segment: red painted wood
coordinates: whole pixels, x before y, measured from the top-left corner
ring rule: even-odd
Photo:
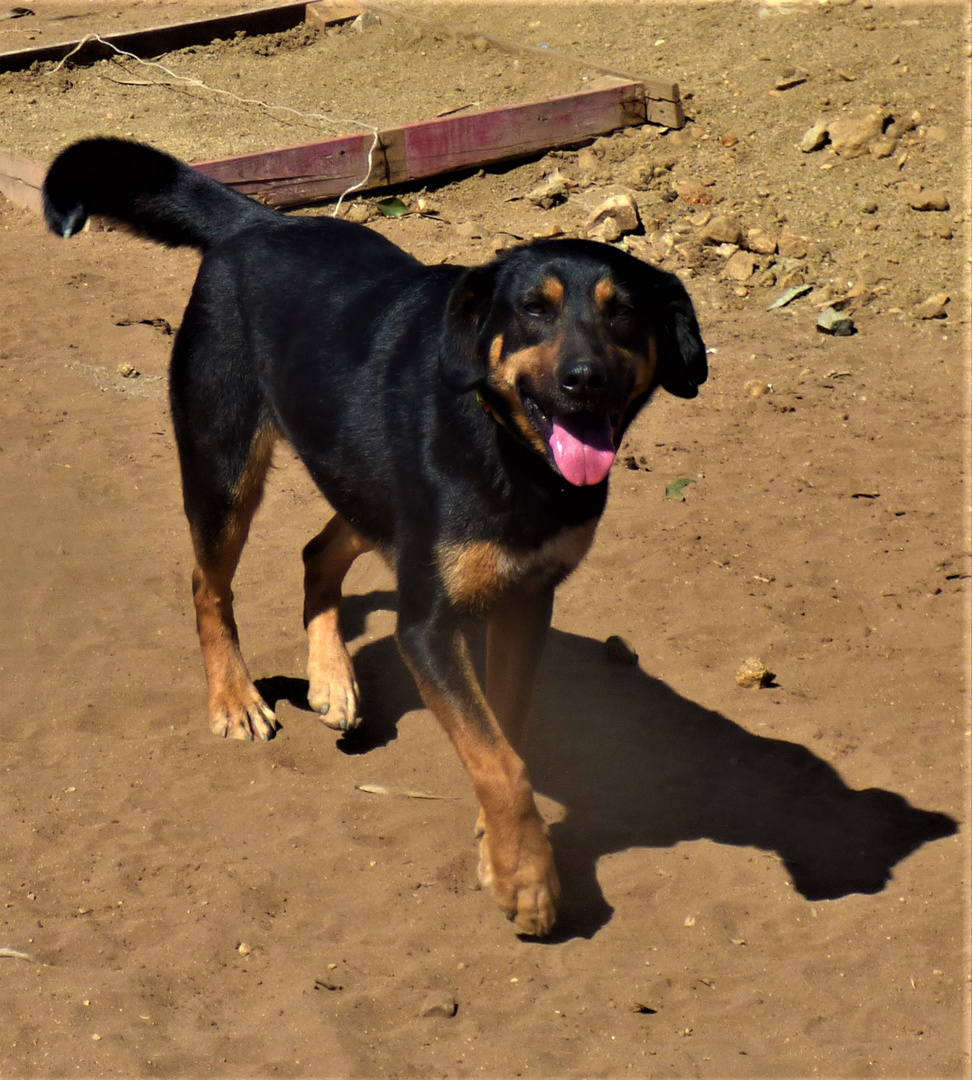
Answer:
[[[424,121],[380,133],[387,153],[389,183],[396,183],[522,156],[556,147],[574,144],[618,128],[646,122],[642,83],[630,82],[601,89],[474,113]]]

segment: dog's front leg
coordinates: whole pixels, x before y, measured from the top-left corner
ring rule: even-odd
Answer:
[[[485,825],[481,866],[500,905],[522,933],[540,936],[547,934],[554,924],[559,884],[546,828],[538,812],[524,762],[505,737],[475,674],[464,635],[452,608],[441,602],[431,611],[411,611],[403,593],[398,626],[399,644],[425,701],[450,736],[469,774],[482,809],[481,820]]]

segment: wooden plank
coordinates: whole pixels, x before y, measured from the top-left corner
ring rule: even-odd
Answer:
[[[367,9],[355,0],[317,0],[307,4],[306,9],[306,20],[312,25],[326,27],[364,14]]]
[[[153,57],[177,49],[210,43],[218,38],[228,38],[241,31],[251,34],[278,33],[292,28],[305,22],[307,2],[281,4],[257,10],[248,10],[201,20],[171,24],[118,34],[101,35],[102,41],[81,39],[27,49],[0,52],[0,72],[23,70],[35,62],[58,61],[73,53],[70,61],[75,64],[89,64],[113,54],[112,46],[143,58]]]
[[[255,195],[274,206],[286,206],[338,195],[363,181],[370,188],[388,183],[386,161],[373,133],[363,133],[324,141],[199,163],[194,166],[200,172],[229,185],[246,194]],[[373,158],[369,167],[369,154]]]
[[[31,159],[0,147],[0,192],[12,202],[29,211],[40,213],[43,209],[42,186],[47,167],[45,163]]]
[[[578,144],[605,133],[645,122],[644,87],[640,82],[629,82],[544,100],[420,122],[381,132],[381,139],[388,161],[388,183],[399,183],[530,155],[550,149]]]

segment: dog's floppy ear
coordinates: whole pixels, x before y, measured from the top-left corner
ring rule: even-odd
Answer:
[[[658,336],[659,356],[659,383],[671,394],[685,398],[697,397],[699,386],[706,381],[708,373],[706,351],[691,300],[678,278],[669,275],[668,286],[665,290],[661,331]]]
[[[487,360],[482,343],[482,330],[489,313],[495,286],[496,266],[492,263],[467,270],[455,286],[450,296],[441,326],[439,365],[442,381],[451,389],[462,392],[474,389],[484,381],[487,375]]]

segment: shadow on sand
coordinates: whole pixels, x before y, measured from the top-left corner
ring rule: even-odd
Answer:
[[[625,668],[607,663],[599,641],[552,630],[539,679],[528,761],[535,789],[562,803],[567,815],[550,830],[563,887],[556,939],[593,936],[609,919],[612,911],[598,884],[595,871],[600,857],[634,847],[670,847],[681,841],[702,839],[778,853],[796,888],[807,900],[835,899],[854,893],[874,894],[884,889],[896,864],[929,841],[955,834],[958,822],[945,814],[913,808],[900,794],[880,789],[852,790],[834,768],[802,745],[751,734],[719,713],[698,706],[636,667]],[[338,740],[345,753],[362,753],[395,739],[397,722],[405,712],[421,707],[421,700],[392,638],[383,638],[360,647],[354,660],[362,693],[362,726]],[[347,598],[345,624],[349,640],[361,631],[367,610],[392,605],[395,595],[385,592]],[[270,705],[285,699],[306,710],[306,681],[276,676],[257,683]]]

